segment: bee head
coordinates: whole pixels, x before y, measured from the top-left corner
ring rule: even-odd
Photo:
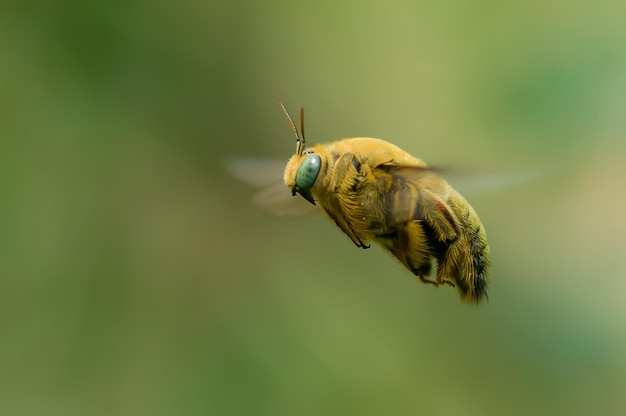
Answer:
[[[291,190],[293,196],[299,194],[312,204],[316,205],[309,189],[314,185],[321,167],[321,156],[305,151],[306,144],[304,132],[303,107],[299,109],[300,123],[300,134],[298,131],[293,120],[284,106],[281,102],[278,103],[285,114],[296,137],[296,151],[287,164],[284,176],[285,183]]]
[[[285,184],[291,189],[293,197],[298,194],[315,206],[315,203],[310,191],[316,180],[320,171],[321,165],[321,156],[311,153],[306,153],[300,156],[295,155],[290,159],[286,167],[284,177]]]

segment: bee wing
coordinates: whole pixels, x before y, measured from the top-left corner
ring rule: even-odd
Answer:
[[[254,194],[253,199],[254,203],[264,210],[275,215],[292,215],[296,216],[316,214],[320,212],[320,209],[306,201],[305,199],[299,196],[292,196],[291,193],[283,183],[277,183]]]
[[[515,173],[507,175],[485,175],[465,177],[466,182],[457,188],[455,181],[448,181],[448,175],[442,175],[440,169],[434,169],[421,166],[402,166],[390,164],[380,167],[394,178],[393,183],[386,193],[384,201],[386,208],[387,221],[391,224],[401,224],[411,220],[425,220],[442,235],[452,235],[458,227],[454,225],[461,219],[456,218],[455,207],[464,199],[458,191],[466,195],[466,191],[485,192],[523,184],[543,176],[543,172],[532,171]]]
[[[401,176],[409,180],[418,179],[430,176],[431,175],[437,175],[440,173],[440,169],[427,166],[417,165],[410,165],[390,163],[386,163],[378,166],[377,168],[382,169],[392,174],[392,175]]]
[[[390,165],[382,165],[391,173],[403,177],[408,180],[415,180],[428,177],[433,175],[440,176],[461,192],[466,193],[483,193],[496,191],[524,185],[540,179],[549,175],[550,169],[534,168],[504,172],[482,173],[471,172],[473,173],[461,172],[456,169],[444,169],[436,167],[431,167],[404,165]]]
[[[224,160],[224,166],[229,173],[240,181],[258,188],[268,187],[282,182],[282,175],[285,167],[285,163],[278,160],[257,158],[253,157],[232,157]]]
[[[264,159],[248,157],[234,157],[226,160],[224,164],[227,171],[233,176],[243,182],[258,188],[264,188],[254,194],[252,199],[254,203],[265,211],[275,215],[310,215],[321,211],[317,207],[309,203],[300,197],[293,197],[288,189],[282,182],[282,176],[284,168],[284,162],[268,159]]]
[[[434,184],[442,181],[441,169],[418,164],[412,165],[389,163],[378,166],[378,169],[382,169],[399,181],[394,186],[395,188],[400,187],[400,189],[396,189],[397,192],[402,192],[403,185],[405,182],[414,183],[430,183]]]
[[[465,193],[481,193],[492,192],[522,186],[531,183],[549,175],[550,171],[548,169],[534,168],[507,172],[493,173],[469,174],[462,175],[456,174],[444,175],[449,182],[456,188]]]
[[[404,224],[408,221],[431,218],[433,212],[440,212],[446,203],[439,203],[439,199],[448,192],[449,187],[444,179],[438,174],[438,170],[422,165],[401,165],[390,163],[378,167],[392,177],[393,181],[387,189],[383,200],[386,208],[386,218],[387,224]]]

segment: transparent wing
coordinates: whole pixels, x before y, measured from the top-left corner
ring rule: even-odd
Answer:
[[[295,216],[312,215],[322,211],[316,206],[311,204],[299,195],[293,196],[287,187],[282,183],[278,183],[264,189],[256,193],[253,197],[253,202],[266,211],[276,215],[293,215]]]
[[[311,215],[322,211],[318,208],[311,204],[299,196],[293,196],[287,187],[284,185],[282,177],[285,163],[280,161],[249,157],[234,157],[226,160],[224,164],[227,171],[233,176],[243,182],[258,188],[264,188],[254,194],[252,199],[255,204],[264,210],[275,215]]]
[[[553,170],[538,168],[529,168],[503,172],[460,174],[456,172],[450,173],[444,173],[443,176],[453,187],[463,193],[476,194],[498,191],[525,185],[542,179],[550,175]]]
[[[258,188],[268,187],[282,182],[285,163],[281,161],[272,159],[266,159],[251,157],[232,157],[224,160],[224,167],[234,177],[243,182]]]
[[[468,172],[457,169],[453,169],[434,167],[409,166],[389,164],[380,166],[393,174],[403,176],[408,180],[412,180],[428,178],[434,175],[442,177],[444,179],[457,190],[464,193],[474,193],[478,194],[506,189],[524,185],[541,179],[548,176],[554,169],[541,168],[537,167],[497,172]]]

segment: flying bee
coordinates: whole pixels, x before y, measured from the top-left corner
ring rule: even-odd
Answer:
[[[296,152],[289,160],[284,171],[284,182],[294,196],[299,195],[313,205],[319,205],[328,216],[351,240],[357,247],[367,249],[370,241],[374,241],[390,252],[422,282],[434,285],[449,285],[457,288],[464,300],[479,301],[487,296],[486,292],[489,262],[489,248],[485,230],[477,214],[465,199],[424,162],[385,140],[373,138],[346,138],[325,144],[317,144],[307,149],[304,132],[303,111],[300,107],[300,132],[284,106],[279,103],[296,137]],[[430,278],[433,263],[437,263],[434,280]]]

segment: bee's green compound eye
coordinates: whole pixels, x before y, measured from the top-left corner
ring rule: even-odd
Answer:
[[[302,190],[306,190],[312,187],[319,173],[321,166],[321,159],[319,155],[314,154],[307,157],[303,162],[299,168],[296,175],[296,184],[298,188]]]

